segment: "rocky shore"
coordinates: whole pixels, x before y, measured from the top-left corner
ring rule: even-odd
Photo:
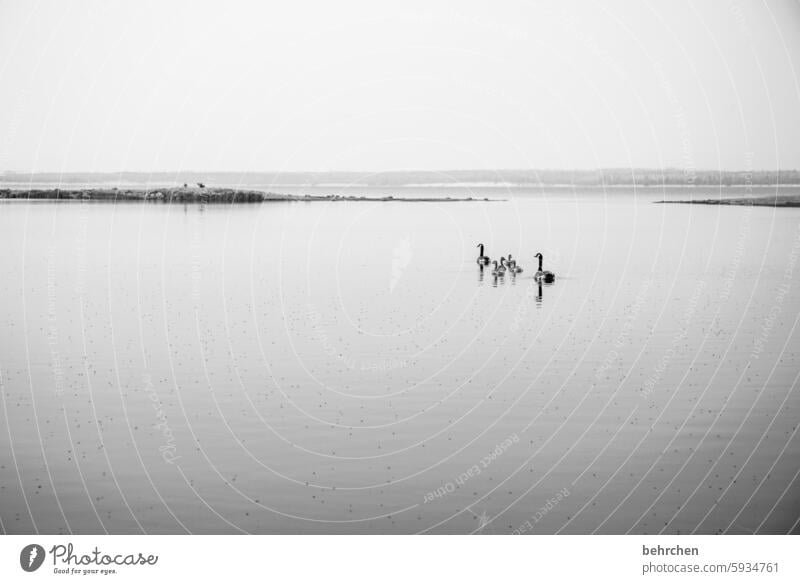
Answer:
[[[678,200],[668,200],[656,201],[656,203],[671,204],[691,204],[714,205],[751,206],[778,207],[800,207],[800,194],[790,194],[786,195],[781,195],[765,197],[747,197],[716,199]]]
[[[0,199],[53,200],[141,201],[165,202],[236,203],[282,202],[293,201],[306,202],[323,201],[360,201],[383,202],[452,202],[491,201],[487,198],[457,198],[376,196],[326,195],[298,195],[280,194],[260,191],[210,187],[202,188],[175,188],[131,189],[125,188],[95,189],[38,189],[22,190],[0,189]]]

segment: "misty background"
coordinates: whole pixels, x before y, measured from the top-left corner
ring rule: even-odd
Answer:
[[[800,166],[800,88],[796,77],[800,46],[800,5],[790,0],[776,2],[723,0],[711,2],[509,2],[501,5],[475,2],[408,2],[386,5],[368,2],[227,3],[175,2],[0,2],[0,172],[83,172],[212,170],[234,172],[340,171],[571,168],[793,169]]]

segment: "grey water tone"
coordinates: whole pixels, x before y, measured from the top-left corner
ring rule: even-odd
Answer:
[[[800,208],[653,204],[699,196],[683,188],[464,188],[404,187],[398,196],[507,199],[500,202],[273,202],[253,204],[192,204],[31,201],[0,201],[0,397],[0,527],[4,533],[750,533],[797,533],[800,514],[798,354]],[[524,271],[497,278],[476,263],[479,242],[493,261],[510,253]],[[775,195],[776,188],[716,187],[707,196]],[[557,277],[553,284],[536,283],[537,251]],[[361,187],[335,191],[352,196],[383,196],[385,188]],[[308,188],[285,189],[288,194],[326,194],[332,189]],[[780,187],[780,195],[800,195],[800,187]]]

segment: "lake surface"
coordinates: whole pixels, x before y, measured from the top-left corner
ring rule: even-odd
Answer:
[[[1,201],[0,205],[0,411],[0,528],[7,533],[771,533],[797,532],[800,513],[800,419],[798,314],[800,310],[800,209],[652,204],[653,200],[717,196],[720,190],[443,188],[351,189],[274,188],[279,192],[497,197],[504,202],[426,203],[317,202],[228,205]],[[512,253],[525,272],[497,279],[474,263],[479,241],[493,258]],[[537,250],[558,279],[541,287],[532,280]],[[741,187],[720,194],[743,195]]]

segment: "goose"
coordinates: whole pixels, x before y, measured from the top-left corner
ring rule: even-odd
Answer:
[[[513,260],[511,254],[509,254],[507,262],[509,271],[513,274],[520,273],[523,271],[522,268],[518,267],[516,261],[517,260]]]
[[[502,265],[502,259],[501,261],[501,265],[499,266],[498,267],[498,263],[495,259],[492,263],[494,267],[493,268],[492,274],[496,276],[503,276],[505,273],[506,269],[504,265]]]
[[[479,255],[476,261],[478,264],[485,265],[490,263],[490,258],[484,255],[484,244],[480,243],[476,246],[480,249]]]
[[[538,271],[534,275],[534,280],[547,283],[551,283],[555,281],[555,274],[549,271],[543,271],[542,267],[543,261],[543,257],[541,253],[537,253],[534,257],[538,257],[539,261],[539,267]]]

